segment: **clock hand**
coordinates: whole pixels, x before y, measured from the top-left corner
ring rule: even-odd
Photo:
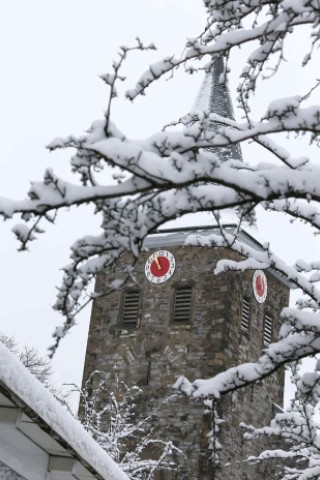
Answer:
[[[153,257],[156,264],[159,270],[163,269],[162,268],[159,261],[158,256],[155,256]]]

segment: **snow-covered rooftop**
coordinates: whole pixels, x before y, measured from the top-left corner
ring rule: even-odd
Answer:
[[[95,479],[104,480],[129,480],[127,476],[102,448],[92,439],[79,422],[69,414],[51,394],[12,354],[4,345],[0,344],[0,461],[22,476],[26,480],[91,480]]]
[[[171,228],[163,228],[156,233],[148,236],[145,240],[143,246],[148,249],[153,248],[159,248],[190,245],[189,240],[191,235],[196,234],[202,237],[208,237],[212,234],[221,235],[220,226],[213,222],[209,225],[202,224],[201,220],[205,220],[206,217],[199,218],[198,215],[191,214],[186,221],[186,225],[177,227],[175,222],[166,224],[166,227],[173,227]],[[263,245],[256,237],[255,233],[245,230],[241,228],[237,234],[237,240],[259,251],[264,251]],[[271,268],[269,270],[274,276],[288,287],[291,288],[296,288],[284,275]],[[238,229],[238,223],[231,222],[229,223],[223,223],[223,227],[224,231],[233,235],[235,234]],[[248,228],[248,230],[253,230],[252,228]]]

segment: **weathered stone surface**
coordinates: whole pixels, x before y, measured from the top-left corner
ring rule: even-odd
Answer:
[[[84,382],[95,369],[111,371],[116,364],[118,376],[130,385],[136,384],[145,388],[147,406],[155,407],[165,396],[172,394],[171,386],[179,375],[183,374],[191,380],[209,377],[241,362],[255,361],[261,355],[263,348],[263,321],[265,313],[273,318],[275,337],[280,325],[279,313],[288,302],[288,288],[269,272],[265,272],[268,280],[268,295],[265,303],[259,304],[254,297],[252,287],[252,272],[238,273],[232,272],[214,276],[213,271],[217,261],[222,258],[235,258],[234,254],[223,249],[178,246],[169,248],[176,258],[176,271],[169,281],[160,285],[152,285],[144,276],[144,264],[150,252],[141,256],[136,270],[137,286],[142,294],[138,326],[123,328],[121,321],[123,292],[116,292],[111,295],[95,299],[93,306],[84,372]],[[259,384],[226,396],[216,406],[226,422],[221,426],[220,440],[224,447],[221,457],[221,466],[216,471],[216,478],[261,480],[269,477],[265,467],[251,467],[243,462],[247,455],[257,453],[259,449],[244,442],[239,423],[262,425],[271,419],[273,403],[282,404],[284,376],[281,370]],[[180,397],[163,404],[159,411],[156,422],[158,436],[174,441],[186,454],[186,465],[179,477],[162,477],[194,480],[213,479],[213,468],[210,458],[207,435],[211,428],[209,415],[205,415],[203,403]],[[173,324],[173,313],[175,289],[182,285],[192,285],[192,303],[190,323]],[[114,271],[96,277],[96,291],[101,292],[109,281],[123,277],[128,259],[123,258]],[[240,327],[243,296],[251,302],[250,333],[244,333]]]

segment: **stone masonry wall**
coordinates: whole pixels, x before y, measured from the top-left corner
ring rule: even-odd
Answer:
[[[85,363],[84,382],[95,369],[110,372],[116,364],[118,376],[130,385],[136,384],[144,388],[147,406],[154,407],[166,396],[173,393],[171,386],[182,373],[190,380],[210,377],[241,362],[255,361],[263,351],[263,319],[266,312],[274,319],[274,333],[279,330],[279,313],[288,302],[288,288],[267,271],[268,295],[265,304],[259,304],[254,298],[252,288],[252,272],[239,273],[231,272],[213,276],[213,270],[219,258],[235,258],[233,253],[222,249],[203,247],[178,247],[166,248],[175,255],[176,269],[170,280],[160,285],[151,284],[144,275],[144,264],[151,252],[142,255],[136,268],[137,286],[141,292],[140,320],[137,327],[124,329],[121,323],[123,292],[116,292],[111,295],[96,299],[93,305]],[[218,410],[227,422],[221,427],[220,440],[225,447],[221,455],[221,465],[216,471],[216,478],[261,480],[267,478],[264,470],[247,466],[243,461],[249,453],[254,455],[258,451],[243,441],[239,423],[262,425],[271,419],[273,403],[282,405],[283,385],[283,372],[277,372],[274,376],[257,385],[226,396],[218,404]],[[175,478],[182,480],[205,480],[213,478],[213,468],[210,458],[207,435],[211,428],[209,414],[205,415],[203,404],[182,397],[166,403],[160,408],[157,419],[157,435],[177,444],[186,454],[186,464],[177,477],[165,475],[166,479]],[[183,285],[192,285],[192,305],[190,323],[174,324],[172,319],[175,289]],[[96,291],[101,293],[110,281],[123,277],[128,258],[123,258],[114,270],[97,276]],[[240,328],[242,301],[244,296],[251,301],[250,334],[243,333]]]

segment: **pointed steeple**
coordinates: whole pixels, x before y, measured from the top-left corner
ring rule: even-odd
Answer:
[[[210,70],[205,77],[194,105],[193,110],[206,110],[226,118],[234,119],[234,113],[230,93],[227,84],[221,81],[221,77],[224,70],[224,62],[222,57],[219,57],[213,64]],[[241,149],[239,145],[230,145],[226,147],[215,147],[214,151],[222,161],[231,158],[242,160]],[[216,123],[211,127],[213,128],[220,124]]]

